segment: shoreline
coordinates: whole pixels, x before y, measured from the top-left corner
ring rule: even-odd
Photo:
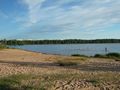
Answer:
[[[65,56],[71,56],[75,54],[79,54],[80,55],[89,57],[93,57],[97,54],[104,55],[104,54],[113,53],[120,53],[119,48],[119,43],[116,44],[114,45],[115,44],[111,45],[113,44],[109,45],[110,44],[106,45],[105,44],[101,45],[103,44],[100,45],[94,44],[96,45],[93,44],[94,45],[84,44],[87,46],[85,46],[81,44],[70,44],[72,45],[68,44],[42,44],[30,45],[24,45],[18,46],[20,45],[12,46],[7,46],[9,47],[16,48],[14,49],[19,49],[23,50],[28,51],[39,53],[50,55],[54,55]],[[96,46],[95,45],[98,47],[94,48]],[[44,48],[44,45],[46,46]],[[58,46],[53,46],[56,45]],[[46,48],[47,49],[43,49],[45,48]],[[64,46],[61,46],[62,45]],[[67,46],[68,45],[70,46]]]
[[[16,49],[29,52],[31,52],[40,54],[51,55],[55,56],[53,55],[57,56],[61,56],[65,57],[63,56],[69,57],[73,57],[71,55],[67,55],[55,54],[45,53],[34,51],[28,50],[17,48],[11,48],[9,49],[14,49],[18,50]]]

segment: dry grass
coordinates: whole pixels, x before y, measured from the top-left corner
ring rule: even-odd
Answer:
[[[6,77],[0,79],[0,90],[6,90],[6,88],[10,90],[54,90],[58,88],[58,90],[61,88],[63,88],[65,89],[63,90],[68,90],[66,89],[65,88],[66,86],[69,87],[73,84],[78,83],[82,85],[83,86],[75,86],[75,88],[81,88],[85,87],[84,88],[92,87],[96,88],[95,87],[101,88],[102,87],[109,87],[109,89],[116,89],[114,90],[120,89],[119,84],[120,78],[119,80],[120,76],[120,73],[104,72],[85,72],[79,73],[81,72],[77,73],[79,72],[74,73],[70,72],[62,73],[58,72],[60,73],[52,73],[46,74],[44,73],[40,75],[28,74],[14,75]],[[73,89],[68,89],[70,90],[72,90]]]
[[[82,57],[65,57],[57,59],[54,63],[59,65],[60,66],[76,66],[80,64],[81,63],[85,62],[87,59],[88,58]]]

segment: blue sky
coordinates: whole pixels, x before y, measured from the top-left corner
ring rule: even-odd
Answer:
[[[80,39],[90,39],[111,38],[119,38],[120,40],[120,0],[0,0],[0,39],[5,39],[3,38],[10,39],[75,39],[73,38]]]

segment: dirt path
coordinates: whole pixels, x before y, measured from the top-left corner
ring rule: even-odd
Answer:
[[[80,64],[76,66],[59,66],[58,64],[46,62],[22,62],[8,61],[0,61],[0,64],[11,64],[17,66],[28,66],[40,68],[59,68],[74,69],[84,71],[93,71],[91,72],[96,71],[105,71],[103,72],[108,71],[106,72],[111,71],[116,72],[120,72],[120,63],[113,62],[111,63],[107,62],[109,63],[103,62],[92,62],[85,64]]]

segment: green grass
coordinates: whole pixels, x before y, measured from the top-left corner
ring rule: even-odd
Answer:
[[[109,53],[105,55],[108,57],[115,57],[120,58],[120,53]]]
[[[87,57],[89,56],[77,54],[73,54],[70,56],[79,57]]]
[[[63,80],[63,79],[65,80],[66,78],[70,78],[72,74],[50,74],[34,75],[25,75],[21,74],[23,75],[14,75],[6,77],[0,78],[0,90],[45,90],[49,88],[51,88],[56,80]]]
[[[19,87],[20,86],[20,81],[23,79],[24,79],[24,80],[28,78],[28,76],[27,75],[13,75],[8,77],[0,78],[0,90],[19,90],[20,88],[23,88],[25,90],[24,87]],[[19,88],[19,89],[18,88]],[[26,89],[27,90],[27,89]]]
[[[0,44],[0,49],[7,49],[8,47],[6,45]]]
[[[91,79],[89,80],[85,80],[90,83],[91,83],[95,86],[100,84],[101,83],[100,80],[95,79]]]
[[[110,53],[106,54],[97,54],[93,56],[90,57],[101,58],[108,58],[115,59],[115,61],[120,61],[120,53]],[[79,57],[88,57],[88,56],[77,54],[73,54],[70,56]]]
[[[107,56],[105,55],[99,54],[94,55],[95,58],[107,58]]]
[[[98,58],[108,58],[115,59],[115,61],[120,61],[120,53],[109,53],[104,55],[100,54],[97,54],[93,57]]]

